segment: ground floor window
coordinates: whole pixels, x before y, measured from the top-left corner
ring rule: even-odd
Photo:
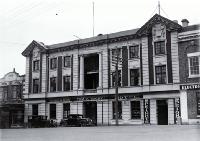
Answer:
[[[141,112],[140,105],[140,101],[131,101],[131,119],[140,119],[141,117]]]
[[[197,115],[200,115],[200,92],[197,92]]]
[[[70,112],[70,103],[64,103],[63,106],[63,118],[67,118],[69,116]]]
[[[122,102],[120,101],[118,101],[118,119],[122,119]],[[115,103],[114,100],[112,104],[113,110],[113,119],[117,118],[116,117],[115,107]]]
[[[38,115],[38,104],[33,104],[32,107],[32,115]]]
[[[50,119],[56,119],[56,104],[50,104]]]

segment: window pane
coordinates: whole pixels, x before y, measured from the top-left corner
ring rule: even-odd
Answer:
[[[155,67],[156,75],[156,84],[166,84],[166,66],[164,65],[162,66],[157,66]]]
[[[122,119],[122,102],[120,101],[118,101],[118,119]],[[117,118],[116,117],[115,108],[115,104],[114,100],[112,104],[113,108],[113,119]]]
[[[69,91],[70,89],[70,80],[71,82],[70,78],[72,77],[68,76],[64,76],[63,78],[64,90],[65,91]]]
[[[115,85],[116,77],[116,73],[114,71],[112,74],[112,85],[113,87],[117,85]],[[121,70],[118,70],[118,86],[121,86]]]
[[[130,69],[130,85],[133,86],[138,86],[139,84],[139,69]]]
[[[129,54],[130,58],[139,58],[139,46],[138,45],[136,46],[130,46],[129,49]]]
[[[198,75],[199,73],[199,57],[197,56],[193,56],[195,57],[191,57],[190,60],[190,74],[193,75]]]
[[[39,60],[35,60],[37,61],[33,61],[33,71],[35,71],[39,70]]]
[[[140,105],[140,101],[131,101],[131,119],[140,119],[141,117]]]
[[[50,68],[53,69],[57,68],[57,58],[52,58],[50,61]]]
[[[33,79],[33,93],[38,93],[39,91],[39,79]]]
[[[161,41],[159,42],[155,42],[154,45],[155,55],[161,54],[165,54],[165,41]]]
[[[71,57],[69,56],[65,56],[64,59],[64,67],[71,67]]]
[[[52,77],[51,79],[50,77],[50,92],[55,92],[56,90],[56,77]]]

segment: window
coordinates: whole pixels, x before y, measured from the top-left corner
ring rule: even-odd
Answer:
[[[138,86],[139,84],[139,69],[130,69],[130,86]]]
[[[129,57],[130,59],[135,58],[139,58],[139,45],[135,46],[130,46],[129,49]]]
[[[38,104],[33,104],[32,107],[32,115],[38,115]]]
[[[65,56],[64,59],[64,67],[71,67],[71,57],[69,56]]]
[[[157,66],[155,67],[156,79],[156,84],[166,84],[166,66],[164,65],[162,66]]]
[[[122,102],[120,101],[118,101],[118,119],[122,119]],[[113,119],[117,118],[116,117],[115,108],[115,102],[114,100],[112,104],[113,108]]]
[[[197,94],[197,115],[200,115],[200,92],[195,93]]]
[[[131,101],[131,119],[140,119],[141,117],[140,103],[140,101]]]
[[[52,58],[50,61],[50,68],[53,69],[57,68],[57,58]]]
[[[39,60],[35,60],[37,61],[33,61],[33,71],[35,71],[39,70]]]
[[[155,55],[164,54],[165,54],[165,41],[158,41],[160,42],[156,42],[154,43]]]
[[[56,83],[57,85],[56,81],[56,77],[52,77],[51,79],[50,77],[50,92],[55,92],[56,90]]]
[[[194,57],[189,57],[189,71],[191,76],[198,75],[200,74],[199,71],[200,71],[200,67],[199,63],[200,57],[198,56],[192,56]]]
[[[33,93],[38,93],[39,91],[39,79],[33,79]]]
[[[64,91],[69,91],[70,89],[70,78],[72,77],[68,76],[64,76],[63,79]]]
[[[3,92],[3,96],[2,94],[3,100],[3,101],[7,101],[8,99],[8,88],[9,87],[6,86],[2,87],[3,91],[2,89]]]
[[[13,86],[12,87],[12,98],[15,99],[16,99],[18,94],[18,90],[19,88],[15,85]]]
[[[69,116],[70,112],[70,103],[64,103],[63,106],[63,118],[67,118]]]
[[[112,74],[112,85],[113,87],[117,85],[115,85],[116,77],[116,73],[114,71]],[[121,70],[118,70],[118,86],[121,86]]]
[[[50,104],[50,119],[56,119],[56,104]]]

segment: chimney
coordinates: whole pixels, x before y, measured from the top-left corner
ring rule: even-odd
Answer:
[[[189,23],[190,22],[186,19],[182,19],[181,23],[182,21],[182,27],[187,27]]]
[[[15,68],[13,68],[13,72],[15,72]]]

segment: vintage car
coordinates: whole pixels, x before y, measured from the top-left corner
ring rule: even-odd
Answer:
[[[48,116],[38,115],[31,115],[33,116],[28,116],[28,127],[30,128],[34,128],[49,127],[56,127],[57,126],[56,122],[52,120],[48,120],[47,117]]]
[[[61,126],[65,127],[70,126],[74,126],[78,127],[85,126],[93,126],[94,124],[92,120],[93,119],[88,118],[84,118],[83,115],[79,114],[71,114],[66,118],[61,120],[60,125]]]

